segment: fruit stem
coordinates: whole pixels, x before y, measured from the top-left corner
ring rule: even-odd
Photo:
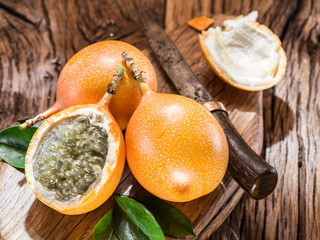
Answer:
[[[116,73],[113,76],[112,81],[108,84],[107,91],[103,97],[99,102],[98,104],[102,106],[106,106],[109,102],[111,98],[115,93],[116,95],[116,88],[117,86],[120,82],[124,73],[126,70],[126,68],[122,66],[119,66]]]
[[[131,69],[133,78],[137,81],[141,92],[143,94],[147,92],[152,91],[148,85],[145,79],[142,75],[142,72],[138,70],[133,59],[134,58],[131,58],[129,54],[126,51],[121,54],[127,66]]]
[[[23,124],[19,125],[19,129],[22,130],[26,130],[24,129],[29,128],[33,126],[34,124],[47,118],[59,111],[59,107],[58,107],[54,105],[54,106],[50,108],[44,112],[37,115],[36,117],[26,120]]]

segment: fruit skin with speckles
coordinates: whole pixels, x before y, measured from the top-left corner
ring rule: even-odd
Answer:
[[[198,103],[188,98],[182,96],[171,94],[164,94],[156,93],[147,88],[147,90],[143,90],[143,96],[140,104],[131,118],[127,127],[126,134],[126,155],[129,166],[133,174],[140,184],[147,190],[158,197],[169,201],[180,202],[185,202],[198,198],[211,192],[218,186],[226,172],[228,161],[228,146],[226,138],[220,125],[210,112]]]
[[[148,79],[148,83],[153,90],[157,91],[157,81],[154,69],[147,57],[139,50],[130,44],[120,41],[103,41],[88,46],[77,53],[70,59],[64,67],[59,77],[57,85],[56,103],[50,108],[43,113],[42,119],[50,116],[55,113],[72,106],[86,104],[96,103],[102,98],[113,75],[119,65],[123,61],[120,54],[124,51],[128,51],[136,60],[136,63],[140,70],[143,71]],[[112,99],[109,105],[110,112],[114,117],[122,130],[126,128],[128,121],[141,100],[141,94],[139,90],[137,82],[133,78],[131,73],[125,73],[121,82],[117,88],[117,93]]]

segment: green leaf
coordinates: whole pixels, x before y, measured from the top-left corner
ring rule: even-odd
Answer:
[[[38,128],[32,127],[27,129],[23,131],[20,131],[19,126],[13,126],[0,131],[0,157],[9,164],[17,168],[24,168],[25,160],[25,155],[32,137]]]
[[[159,225],[151,213],[140,203],[129,197],[125,196],[115,196],[115,204],[113,212],[113,228],[118,238],[122,240],[122,239],[155,240],[165,240],[164,235]]]
[[[167,236],[174,237],[179,237],[194,236],[196,239],[196,236],[193,230],[192,224],[189,218],[185,214],[175,207],[160,199],[152,197],[140,197],[135,199],[143,204],[153,215],[161,227],[163,231]]]
[[[93,234],[93,236],[94,240],[118,240],[117,236],[116,236],[112,227],[112,215],[113,209],[111,209],[97,224],[95,227]]]

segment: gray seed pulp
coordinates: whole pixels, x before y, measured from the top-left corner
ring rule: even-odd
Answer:
[[[105,164],[105,160],[108,150],[108,135],[101,127],[90,124],[89,118],[85,116],[80,116],[63,120],[52,129],[45,137],[38,148],[33,164],[34,178],[38,181],[48,190],[55,191],[57,199],[61,199],[66,201],[84,193],[89,187],[99,176]]]

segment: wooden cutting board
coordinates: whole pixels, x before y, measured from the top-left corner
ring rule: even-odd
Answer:
[[[27,186],[24,174],[4,163],[0,163],[0,239],[92,239],[92,234],[94,227],[100,218],[104,216],[113,205],[113,199],[109,200],[97,209],[89,213],[76,216],[69,216],[61,214],[51,209],[37,200]],[[242,136],[256,152],[260,153],[262,148],[263,123],[262,116],[262,92],[247,92],[239,90],[227,85],[215,76],[202,55],[198,41],[198,33],[187,26],[184,26],[169,34],[200,81],[214,97],[225,105],[229,113],[230,118]],[[172,203],[185,213],[193,222],[195,233],[202,239],[207,239],[223,222],[243,195],[243,192],[227,173],[220,186],[212,193],[196,200],[185,203]],[[158,77],[158,92],[177,93],[175,89],[155,59],[140,31],[121,39],[138,47],[150,58],[156,70]],[[129,194],[134,196],[149,195],[146,191],[140,186],[126,166],[123,176],[116,193]]]

